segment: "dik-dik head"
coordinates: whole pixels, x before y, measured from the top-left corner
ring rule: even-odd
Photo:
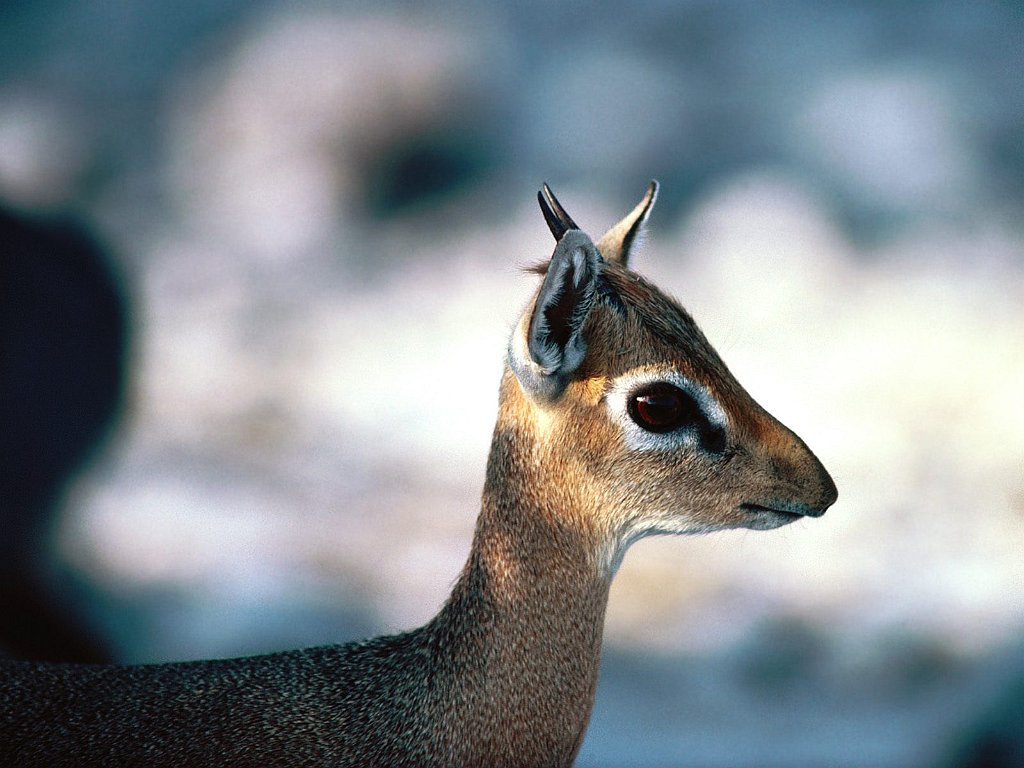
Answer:
[[[704,532],[724,528],[773,529],[806,516],[819,517],[838,498],[830,475],[801,439],[760,407],[738,383],[684,308],[628,268],[629,253],[654,203],[658,187],[653,181],[639,205],[595,244],[580,230],[545,185],[539,197],[542,210],[557,243],[540,287],[512,334],[508,357],[511,373],[504,382],[503,419],[516,421],[533,436],[537,462],[547,466],[546,476],[559,479],[553,492],[565,498],[584,522],[613,545],[613,567],[630,542],[648,534]]]

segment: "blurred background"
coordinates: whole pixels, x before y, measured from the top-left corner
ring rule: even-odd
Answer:
[[[415,627],[437,612],[467,555],[482,482],[507,334],[537,281],[521,271],[553,247],[534,197],[547,180],[576,220],[596,237],[634,205],[651,177],[663,186],[636,269],[681,299],[752,395],[809,443],[837,479],[841,501],[824,517],[777,530],[640,542],[628,555],[611,594],[601,686],[579,765],[810,766],[1024,765],[1024,12],[1018,2],[755,2],[481,3],[8,0],[0,4],[0,552],[0,643],[12,656],[134,662],[236,655],[345,640]]]

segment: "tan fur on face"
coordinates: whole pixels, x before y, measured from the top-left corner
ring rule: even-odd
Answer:
[[[775,526],[740,506],[746,504],[785,509],[823,509],[834,500],[835,488],[823,467],[800,439],[761,408],[739,384],[688,313],[679,304],[638,275],[615,261],[600,265],[606,300],[593,307],[583,332],[589,349],[583,366],[557,403],[533,403],[524,392],[507,400],[525,422],[544,422],[542,443],[550,447],[548,461],[560,462],[565,484],[581,490],[579,496],[587,511],[574,515],[595,533],[595,545],[613,553],[608,562],[617,563],[632,540],[651,533],[704,532],[722,528]],[[625,444],[621,428],[606,417],[603,401],[613,383],[620,378],[643,373],[652,376],[659,371],[671,372],[701,388],[725,415],[728,446],[724,454],[716,457],[693,447],[667,453],[633,451]]]

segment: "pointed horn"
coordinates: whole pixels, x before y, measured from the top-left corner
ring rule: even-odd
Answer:
[[[580,229],[568,214],[545,182],[538,194],[538,201],[546,222],[556,241],[560,241],[566,232],[571,229]]]
[[[637,206],[599,240],[596,245],[603,258],[608,261],[615,261],[626,267],[631,250],[636,243],[638,235],[642,229],[656,200],[659,188],[659,183],[652,179],[643,198]]]

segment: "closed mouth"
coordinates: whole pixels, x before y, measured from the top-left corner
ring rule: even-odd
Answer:
[[[751,516],[749,526],[762,531],[787,525],[798,520],[802,520],[807,516],[802,513],[776,507],[767,507],[762,504],[740,504],[738,508]]]
[[[770,513],[789,521],[793,521],[803,518],[805,515],[801,513],[753,503],[744,503],[739,506],[744,511],[759,514],[766,513]]]

